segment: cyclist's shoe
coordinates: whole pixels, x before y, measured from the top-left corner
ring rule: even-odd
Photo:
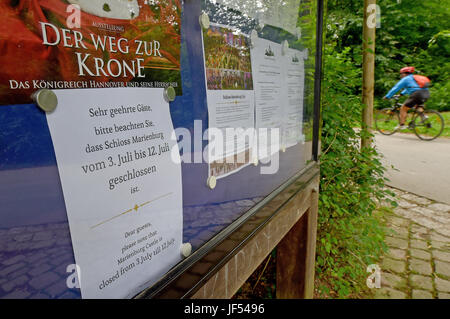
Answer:
[[[401,130],[405,130],[409,128],[407,125],[403,124],[404,125],[397,125],[395,128],[396,131]]]

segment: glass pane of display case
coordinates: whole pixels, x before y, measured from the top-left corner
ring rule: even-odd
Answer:
[[[183,260],[183,248],[194,253],[308,165],[312,155],[314,100],[317,3],[309,0],[221,0],[140,0],[128,1],[114,0],[98,2],[56,0],[50,4],[46,1],[2,1],[0,93],[0,298],[34,298],[131,297],[152,285]]]

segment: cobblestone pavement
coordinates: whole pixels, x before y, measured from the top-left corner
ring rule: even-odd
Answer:
[[[440,203],[396,189],[391,189],[396,195],[397,206],[392,213],[385,216],[390,232],[386,242],[390,249],[380,262],[381,272],[381,288],[376,291],[375,298],[382,299],[386,298],[393,299],[429,299],[433,298],[450,299],[450,205]]]
[[[0,229],[0,299],[47,298],[79,298],[79,290],[69,290],[66,285],[67,274],[67,266],[74,263],[68,223],[57,223],[55,224],[39,225],[13,228],[8,230]]]
[[[81,297],[80,289],[75,288],[68,288],[66,281],[71,272],[67,272],[67,266],[75,263],[68,222],[56,223],[0,229],[0,299],[23,299],[28,298],[45,299],[49,298],[62,299],[76,299]],[[257,203],[263,199],[262,197],[246,199],[208,205],[194,206],[184,206],[184,219],[185,225],[183,233],[183,241],[191,243],[194,249],[196,249]]]

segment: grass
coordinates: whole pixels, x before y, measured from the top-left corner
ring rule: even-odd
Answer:
[[[440,137],[443,137],[450,138],[450,112],[440,112],[440,113],[444,119],[444,129]],[[393,130],[396,125],[398,125],[398,121],[394,115],[390,121],[384,121],[382,126],[381,128],[385,130]],[[434,118],[430,118],[432,123],[432,128],[430,129],[426,132],[422,130],[422,133],[424,133],[427,135],[433,135],[437,133],[437,130],[433,124],[437,124],[437,122]],[[408,123],[411,121],[413,113],[409,113],[408,116],[406,123]],[[409,133],[414,134],[413,130],[408,130],[402,131],[402,133]],[[375,116],[374,119],[375,121]]]
[[[238,291],[231,299],[275,299],[276,295],[276,249],[274,249],[269,256],[268,255],[265,259],[253,273]]]

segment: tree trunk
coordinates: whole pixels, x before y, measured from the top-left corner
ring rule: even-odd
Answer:
[[[364,0],[364,12],[363,35],[363,102],[364,106],[362,116],[362,129],[366,128],[371,134],[373,125],[373,111],[374,89],[374,78],[375,56],[375,41],[376,19],[376,0]],[[363,134],[361,141],[361,147],[370,147],[372,142],[370,137]]]

